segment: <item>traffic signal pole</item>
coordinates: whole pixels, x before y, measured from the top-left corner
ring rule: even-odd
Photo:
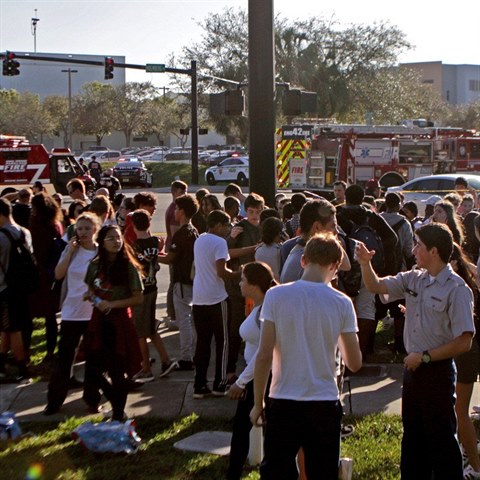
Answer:
[[[163,65],[158,65],[154,64],[148,65],[144,65],[121,63],[114,62],[112,57],[105,57],[104,61],[86,60],[81,59],[61,58],[40,55],[20,54],[14,54],[12,58],[27,60],[46,61],[71,64],[83,65],[102,66],[105,70],[105,78],[109,79],[113,78],[113,68],[123,68],[143,70],[160,73],[172,73],[189,75],[191,78],[191,118],[192,176],[191,184],[198,184],[198,104],[197,81],[197,65],[196,61],[191,61],[191,69],[186,69],[170,68]],[[0,54],[0,58],[4,59],[3,69],[6,76],[9,51],[4,54]],[[17,73],[8,73],[8,75],[19,74]]]
[[[273,5],[273,0],[249,0],[248,7],[249,39],[249,139],[249,173],[250,191],[263,195],[267,205],[273,206],[274,202],[276,182],[275,178],[275,108],[274,103],[275,79],[273,22],[274,18]]]

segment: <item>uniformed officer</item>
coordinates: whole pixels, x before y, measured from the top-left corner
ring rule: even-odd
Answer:
[[[462,459],[456,435],[456,418],[454,410],[456,371],[452,358],[470,350],[474,332],[473,311],[473,294],[463,280],[455,274],[448,263],[453,249],[453,238],[447,226],[433,223],[420,228],[416,232],[416,243],[413,250],[418,268],[389,277],[378,278],[371,266],[370,260],[374,253],[361,244],[356,248],[356,255],[361,266],[365,284],[370,291],[380,294],[383,302],[406,298],[406,316],[404,338],[407,355],[404,360],[405,367],[403,381],[402,408],[403,432],[401,463],[401,480],[432,478],[450,480],[463,480]]]

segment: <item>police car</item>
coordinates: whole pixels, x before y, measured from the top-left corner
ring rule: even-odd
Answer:
[[[208,168],[205,173],[206,182],[210,185],[214,185],[218,182],[234,182],[242,186],[248,185],[249,175],[249,156],[242,156],[232,155],[222,161],[217,165]]]
[[[147,188],[151,188],[153,181],[152,175],[143,162],[137,158],[133,157],[117,163],[113,169],[114,176],[118,178],[122,186],[133,185],[138,185]]]

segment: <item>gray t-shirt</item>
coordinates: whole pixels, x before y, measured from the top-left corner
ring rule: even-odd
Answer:
[[[381,300],[385,303],[404,298],[406,302],[404,341],[407,352],[421,352],[439,347],[448,343],[465,332],[475,332],[473,317],[473,294],[462,278],[457,275],[449,264],[435,277],[431,277],[426,270],[414,270],[399,273],[395,276],[387,277],[383,279],[388,290],[388,295],[380,295]]]
[[[297,243],[293,249],[290,252],[281,270],[280,283],[287,283],[298,280],[302,277],[303,273],[303,268],[301,264],[301,258],[303,254],[305,246]]]

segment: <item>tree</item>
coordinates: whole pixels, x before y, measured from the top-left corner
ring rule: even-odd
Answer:
[[[19,92],[13,89],[8,90],[4,89],[0,89],[0,133],[5,134],[15,134],[20,135],[21,132],[16,132],[15,130],[16,126],[14,125],[15,119],[15,112],[20,96]]]
[[[95,136],[97,145],[101,145],[102,138],[114,129],[114,122],[112,116],[112,97],[113,87],[109,85],[98,82],[92,82],[84,85],[80,94],[74,97],[73,102],[74,105],[73,110],[75,131],[82,134]]]
[[[63,135],[64,145],[68,145],[69,137],[69,108],[68,99],[63,96],[52,95],[44,98],[43,105],[44,109],[51,119],[52,123],[52,128],[57,136]]]
[[[143,134],[148,128],[148,105],[150,100],[154,98],[157,90],[150,82],[130,82],[123,85],[117,86],[113,88],[110,96],[111,102],[111,114],[114,128],[124,133],[126,141],[126,147],[130,146],[131,138],[132,134],[137,133]]]
[[[480,132],[480,101],[478,101],[465,105],[460,105],[455,107],[451,107],[445,119],[445,124],[454,127],[458,127],[470,129],[475,129]]]
[[[356,99],[352,97],[352,82],[358,81],[362,74],[394,66],[399,53],[411,47],[403,33],[397,28],[386,23],[376,23],[372,25],[350,25],[343,27],[336,22],[315,17],[305,20],[289,20],[278,16],[275,20],[275,56],[277,80],[318,94],[317,114],[323,117],[340,116],[348,113]],[[202,24],[204,34],[201,41],[183,49],[183,64],[193,59],[198,61],[202,91],[225,89],[227,85],[211,77],[214,76],[242,82],[248,79],[248,19],[245,10],[229,8],[220,14],[209,14]],[[213,118],[218,131],[236,127],[244,131],[247,124],[242,118]]]
[[[364,123],[367,116],[371,116],[374,124],[396,124],[405,119],[417,118],[438,119],[443,118],[448,110],[440,95],[431,85],[421,84],[420,78],[417,72],[407,68],[383,68],[361,73],[353,77],[350,83],[349,95],[354,100],[348,113],[339,118],[348,123]]]

